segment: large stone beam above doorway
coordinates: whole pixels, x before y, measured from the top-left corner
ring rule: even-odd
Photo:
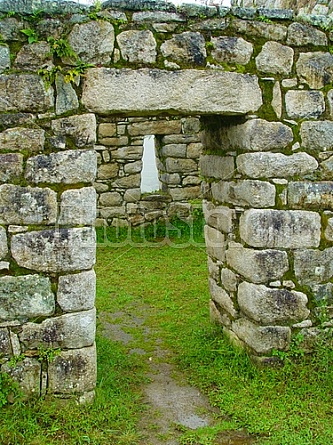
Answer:
[[[231,72],[195,70],[194,69],[174,71],[170,71],[146,68],[137,70],[124,69],[92,68],[86,74],[83,88],[82,103],[90,111],[101,114],[120,113],[130,113],[143,115],[146,111],[150,113],[155,112],[159,113],[164,112],[180,114],[219,114],[238,115],[257,111],[262,104],[262,94],[256,76]]]

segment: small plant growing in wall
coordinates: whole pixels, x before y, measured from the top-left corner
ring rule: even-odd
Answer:
[[[15,396],[19,396],[19,391],[18,384],[15,382],[13,380],[7,373],[0,372],[0,408],[1,408],[14,400]]]
[[[38,349],[38,361],[43,362],[51,363],[55,358],[57,356],[61,353],[61,349],[59,348],[45,348],[44,346],[40,346]]]
[[[38,35],[37,35],[36,31],[30,28],[26,29],[20,30],[22,31],[20,32],[27,36],[29,45],[30,44],[35,43],[39,41]]]
[[[78,57],[72,48],[67,40],[63,38],[55,39],[53,37],[49,37],[47,40],[50,45],[51,51],[52,54],[57,56],[60,58],[64,57],[73,58],[74,60],[78,59]]]

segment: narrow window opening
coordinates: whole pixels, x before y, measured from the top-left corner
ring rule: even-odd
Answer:
[[[158,172],[156,160],[155,147],[155,135],[148,135],[144,137],[143,150],[143,166],[141,174],[141,193],[147,193],[152,192],[160,190],[160,184],[158,176]]]

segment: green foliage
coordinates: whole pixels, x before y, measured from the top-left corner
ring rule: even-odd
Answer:
[[[23,354],[19,354],[21,355],[13,356],[12,356],[8,362],[8,364],[9,366],[15,368],[17,364],[25,359],[25,355]]]
[[[59,348],[54,348],[48,347],[50,348],[45,348],[44,346],[40,346],[38,349],[38,361],[43,362],[51,363],[55,358],[57,356],[61,353],[61,349]]]
[[[0,373],[0,408],[1,408],[6,405],[7,405],[8,401],[13,399],[19,392],[17,383],[13,381],[13,380],[8,374],[1,372]]]
[[[31,44],[39,41],[38,35],[37,35],[36,31],[30,28],[26,29],[24,29],[20,31],[22,33],[27,36],[28,40],[28,43]]]
[[[52,54],[57,56],[60,58],[67,57],[76,60],[78,59],[78,57],[72,48],[67,40],[63,38],[57,39],[52,38],[54,37],[48,37],[47,41],[50,45],[51,51]]]
[[[91,10],[88,15],[90,19],[95,20],[99,19],[98,18],[98,14],[102,9],[102,4],[101,0],[95,0],[94,3],[93,8],[92,6]]]
[[[49,69],[41,68],[43,69],[38,70],[38,75],[40,75],[43,79],[46,85],[47,89],[55,82],[57,74],[60,73],[62,73],[62,67],[57,65]]]
[[[285,365],[287,362],[291,362],[296,361],[302,358],[303,358],[305,353],[303,347],[302,349],[302,344],[304,340],[304,336],[303,334],[299,332],[292,339],[290,343],[289,349],[286,351],[277,350],[273,350],[272,355],[278,357]]]
[[[131,244],[135,245],[171,244],[175,245],[196,244],[204,246],[204,240],[203,231],[204,221],[202,215],[202,208],[193,209],[193,217],[188,219],[174,218],[170,220],[162,220],[144,227],[136,228],[128,227],[117,227],[97,228],[97,239],[99,244],[112,245],[123,244],[121,245]]]
[[[273,23],[272,20],[265,16],[261,15],[258,17],[258,21],[259,21],[269,24]]]
[[[54,84],[56,80],[58,74],[63,74],[65,83],[71,83],[69,82],[75,83],[78,76],[84,75],[87,69],[94,66],[93,64],[83,62],[78,59],[75,66],[73,68],[67,69],[59,65],[55,65],[50,69],[45,69],[45,68],[38,70],[38,73],[43,79],[46,84],[47,88]]]

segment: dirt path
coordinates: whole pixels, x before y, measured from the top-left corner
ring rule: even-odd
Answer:
[[[172,356],[171,352],[160,346],[161,342],[155,332],[145,325],[146,318],[145,314],[149,314],[149,307],[131,304],[129,308],[115,313],[103,313],[99,315],[99,320],[103,334],[114,341],[118,341],[127,346],[130,354],[138,354],[148,363],[147,382],[142,388],[144,396],[145,410],[138,426],[142,439],[140,445],[180,445],[179,438],[186,429],[195,430],[202,427],[214,425],[217,412],[211,407],[207,398],[197,389],[186,382],[186,376],[179,372],[171,362]],[[245,433],[226,433],[216,440],[215,445],[249,445],[255,442]],[[133,335],[127,332],[134,328],[143,341],[136,341]],[[149,343],[148,351],[144,346]]]

